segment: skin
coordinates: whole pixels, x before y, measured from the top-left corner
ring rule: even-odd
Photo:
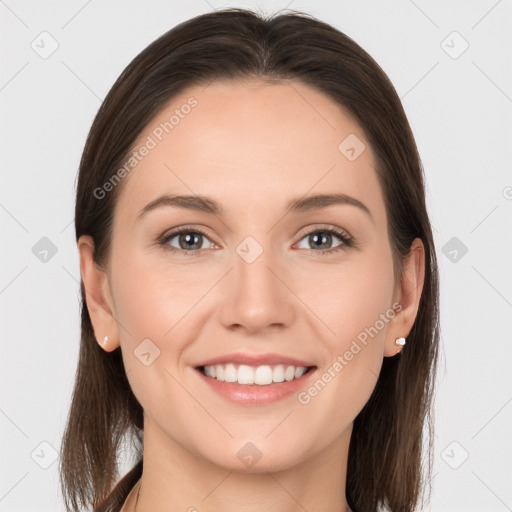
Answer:
[[[345,496],[346,466],[353,421],[368,400],[376,383],[383,359],[400,351],[394,339],[408,336],[416,316],[424,278],[424,253],[421,241],[415,239],[400,282],[395,282],[384,200],[375,172],[376,158],[362,130],[347,111],[307,84],[242,83],[213,83],[207,87],[192,87],[171,101],[139,136],[137,148],[154,129],[192,96],[199,102],[124,180],[115,213],[111,256],[104,270],[95,265],[92,258],[94,243],[90,237],[81,237],[78,244],[87,304],[97,341],[107,353],[120,346],[131,387],[144,410],[144,468],[137,510],[258,511],[293,512],[304,509],[323,512],[350,511]],[[192,368],[204,359],[234,352],[264,354],[272,351],[312,362],[320,376],[348,349],[359,333],[377,321],[397,301],[402,308],[306,406],[298,402],[296,394],[269,405],[249,406],[232,404],[206,387]],[[137,220],[138,211],[165,192],[170,194],[207,195],[220,203],[225,211],[220,215],[169,206],[158,208]],[[372,215],[348,203],[300,213],[286,212],[288,202],[304,195],[343,193],[365,203]],[[322,255],[307,235],[309,228],[339,227],[349,233],[357,245]],[[208,230],[197,255],[187,255],[178,235],[167,243],[182,252],[172,253],[156,242],[161,235],[181,225]],[[355,134],[367,147],[355,161],[349,161],[337,146],[350,134]],[[132,352],[147,337],[160,348],[160,356],[147,367]],[[249,265],[235,250],[250,235],[262,246],[263,253]],[[250,440],[263,455],[255,465],[246,468],[236,454]],[[335,236],[322,249],[340,248],[340,240]],[[133,510],[135,496],[133,492],[126,509]]]

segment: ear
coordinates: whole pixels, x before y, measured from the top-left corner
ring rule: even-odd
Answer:
[[[93,329],[97,342],[105,351],[110,352],[117,348],[120,345],[117,324],[115,320],[113,304],[107,275],[97,264],[94,260],[94,240],[89,235],[84,235],[79,238],[78,243],[81,276],[85,291],[86,299],[86,304],[92,324]],[[104,342],[107,335],[109,340]]]
[[[393,356],[402,350],[401,345],[396,345],[395,340],[402,337],[406,339],[412,328],[417,315],[420,300],[423,288],[425,273],[425,255],[424,246],[420,238],[416,238],[411,245],[410,251],[405,260],[402,272],[401,281],[397,293],[397,300],[401,307],[390,322],[387,329],[384,353],[385,357]]]

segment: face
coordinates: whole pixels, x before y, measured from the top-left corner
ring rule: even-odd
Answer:
[[[247,455],[261,458],[250,471],[282,470],[337,447],[350,435],[352,422],[372,394],[393,331],[397,295],[384,201],[375,170],[376,158],[362,130],[347,111],[316,90],[302,83],[271,85],[256,81],[244,84],[215,84],[187,89],[156,116],[140,136],[134,147],[148,146],[146,154],[123,180],[114,218],[112,248],[108,268],[109,294],[129,383],[145,412],[145,435],[158,436],[167,447],[177,447],[224,468],[243,470]],[[312,196],[329,196],[337,193],[339,201],[310,200]],[[206,371],[236,382],[221,382],[197,368],[206,365]],[[194,200],[165,200],[155,203],[164,196],[191,196]],[[256,378],[260,384],[237,384]],[[209,199],[199,208],[198,196]]]

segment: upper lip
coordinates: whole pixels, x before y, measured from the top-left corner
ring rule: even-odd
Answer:
[[[204,361],[196,365],[196,367],[216,365],[217,364],[227,364],[229,363],[253,366],[272,365],[284,364],[299,367],[305,367],[307,368],[313,366],[308,362],[287,356],[274,353],[261,354],[233,353],[212,358]]]

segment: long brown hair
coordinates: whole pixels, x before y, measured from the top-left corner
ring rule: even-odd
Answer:
[[[178,25],[153,42],[128,65],[112,87],[96,115],[85,145],[78,174],[75,217],[76,237],[91,235],[95,243],[94,260],[103,268],[109,259],[113,213],[121,185],[99,199],[96,190],[108,181],[125,160],[138,136],[163,106],[187,87],[217,80],[259,79],[277,81],[296,80],[312,86],[348,110],[360,124],[377,157],[377,174],[385,197],[390,243],[394,257],[396,278],[400,279],[402,264],[415,238],[423,240],[426,262],[424,285],[417,316],[401,355],[385,358],[374,392],[354,422],[349,451],[346,497],[354,512],[372,512],[383,505],[395,512],[413,511],[431,477],[433,441],[433,395],[439,343],[438,272],[432,233],[425,202],[423,169],[411,129],[396,91],[384,71],[358,44],[337,29],[304,13],[294,11],[266,18],[245,9],[226,9],[198,16]],[[60,469],[61,485],[67,509],[72,510],[92,504],[95,511],[118,511],[130,490],[142,473],[142,450],[143,409],[133,394],[125,373],[120,348],[108,354],[96,343],[81,282],[81,337],[78,366],[70,410],[61,448]],[[125,440],[133,442],[137,464],[119,481],[118,458]],[[422,444],[425,423],[428,427],[427,454],[427,478],[422,472]]]

